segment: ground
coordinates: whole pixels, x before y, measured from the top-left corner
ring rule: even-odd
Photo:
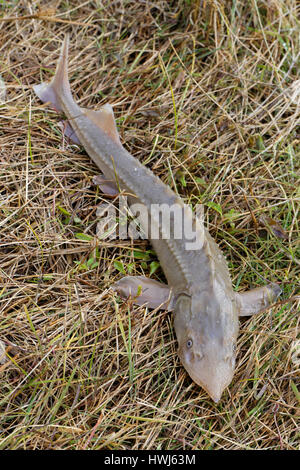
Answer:
[[[298,449],[300,341],[297,337],[299,326],[299,148],[299,13],[296,0],[176,1],[17,1],[0,1],[0,333],[0,449]],[[70,83],[78,104],[95,110],[107,102],[113,106],[123,145],[193,207],[204,204],[206,226],[225,254],[235,290],[242,291],[276,281],[284,291],[276,304],[260,315],[241,319],[235,377],[217,405],[191,380],[179,360],[171,313],[138,307],[121,300],[110,288],[124,273],[144,275],[165,281],[157,259],[147,240],[101,240],[96,237],[97,206],[110,198],[103,196],[92,179],[99,172],[82,147],[71,144],[62,136],[58,114],[37,100],[31,86],[52,78],[65,32],[70,34]]]

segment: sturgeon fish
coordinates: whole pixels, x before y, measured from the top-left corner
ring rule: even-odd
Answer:
[[[66,36],[61,48],[61,52],[54,77],[50,83],[42,83],[33,87],[36,94],[43,102],[49,102],[56,110],[64,113],[67,118],[65,133],[75,141],[80,143],[94,162],[102,172],[104,178],[102,188],[106,193],[115,194],[121,191],[127,193],[130,206],[138,202],[145,208],[140,221],[143,227],[155,228],[159,236],[149,237],[151,243],[155,250],[167,280],[169,284],[163,284],[143,276],[126,276],[114,285],[115,290],[125,297],[131,295],[136,304],[167,309],[174,312],[174,326],[178,343],[178,354],[184,367],[194,382],[202,387],[215,402],[219,401],[224,390],[231,383],[234,373],[236,358],[236,345],[239,327],[238,317],[258,313],[272,304],[282,291],[277,284],[270,284],[242,293],[237,293],[233,289],[226,261],[221,251],[204,226],[202,221],[196,218],[189,206],[166,185],[149,169],[127,152],[120,142],[112,108],[108,103],[97,111],[80,108],[73,99],[70,88],[67,69],[68,55],[68,36]],[[176,229],[180,228],[183,219],[192,225],[194,240],[199,241],[190,249],[188,243],[191,239],[190,235],[175,236]],[[151,209],[162,205],[167,208],[176,208],[168,220]]]

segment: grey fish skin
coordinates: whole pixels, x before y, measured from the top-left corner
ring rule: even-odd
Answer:
[[[115,285],[115,289],[125,295],[133,295],[137,304],[148,304],[151,308],[158,307],[167,308],[174,311],[174,325],[179,346],[178,352],[182,363],[192,379],[199,385],[204,388],[214,401],[218,402],[224,390],[230,383],[234,374],[236,342],[239,328],[238,316],[257,313],[271,304],[282,290],[276,285],[270,285],[241,294],[234,293],[225,257],[201,222],[197,220],[190,209],[176,194],[148,169],[124,149],[120,142],[111,106],[106,105],[98,111],[84,110],[76,104],[71,94],[67,72],[68,37],[62,45],[61,54],[53,81],[34,86],[35,93],[44,102],[50,101],[58,111],[63,111],[68,119],[70,134],[75,133],[77,141],[81,143],[94,162],[101,170],[107,179],[113,181],[122,190],[126,190],[130,204],[141,203],[147,208],[146,215],[141,220],[142,225],[157,228],[160,239],[150,238],[169,284],[159,284],[155,281],[141,277],[137,279],[130,276],[123,278]],[[171,227],[170,237],[163,237],[169,228],[160,217],[152,214],[151,209],[156,204],[164,204],[168,207],[176,206],[183,218],[191,222],[201,243],[195,251],[186,248],[189,240],[185,235],[180,239],[175,238],[172,234],[176,227]],[[142,286],[142,294],[138,293],[138,286]]]

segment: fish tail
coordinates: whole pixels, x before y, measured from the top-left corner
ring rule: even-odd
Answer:
[[[97,111],[80,108],[73,99],[68,78],[68,50],[69,38],[67,34],[61,48],[60,57],[58,61],[56,71],[54,76],[50,83],[44,82],[38,85],[33,86],[34,91],[39,98],[44,102],[50,102],[57,111],[65,111],[69,121],[62,124],[64,133],[68,137],[76,143],[80,143],[80,140],[75,131],[72,125],[72,120],[75,115],[84,115],[93,125],[97,126],[112,140],[119,145],[121,145],[112,107],[108,104],[105,105]],[[65,109],[67,102],[72,111],[67,113]]]
[[[50,83],[44,82],[40,84],[32,86],[37,96],[44,102],[50,102],[54,107],[57,111],[62,111],[61,100],[61,95],[71,95],[70,85],[68,78],[68,51],[69,39],[68,35],[66,35],[63,43],[61,49],[59,61],[58,61],[55,74],[51,82]]]

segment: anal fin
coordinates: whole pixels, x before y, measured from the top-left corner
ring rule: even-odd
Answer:
[[[73,142],[78,145],[82,145],[76,133],[68,121],[64,120],[59,122],[58,125],[62,131],[63,135],[65,136]]]
[[[120,192],[115,182],[110,179],[105,177],[106,176],[100,174],[93,177],[93,183],[99,187],[103,194],[109,195],[111,196],[115,196],[120,194]]]

